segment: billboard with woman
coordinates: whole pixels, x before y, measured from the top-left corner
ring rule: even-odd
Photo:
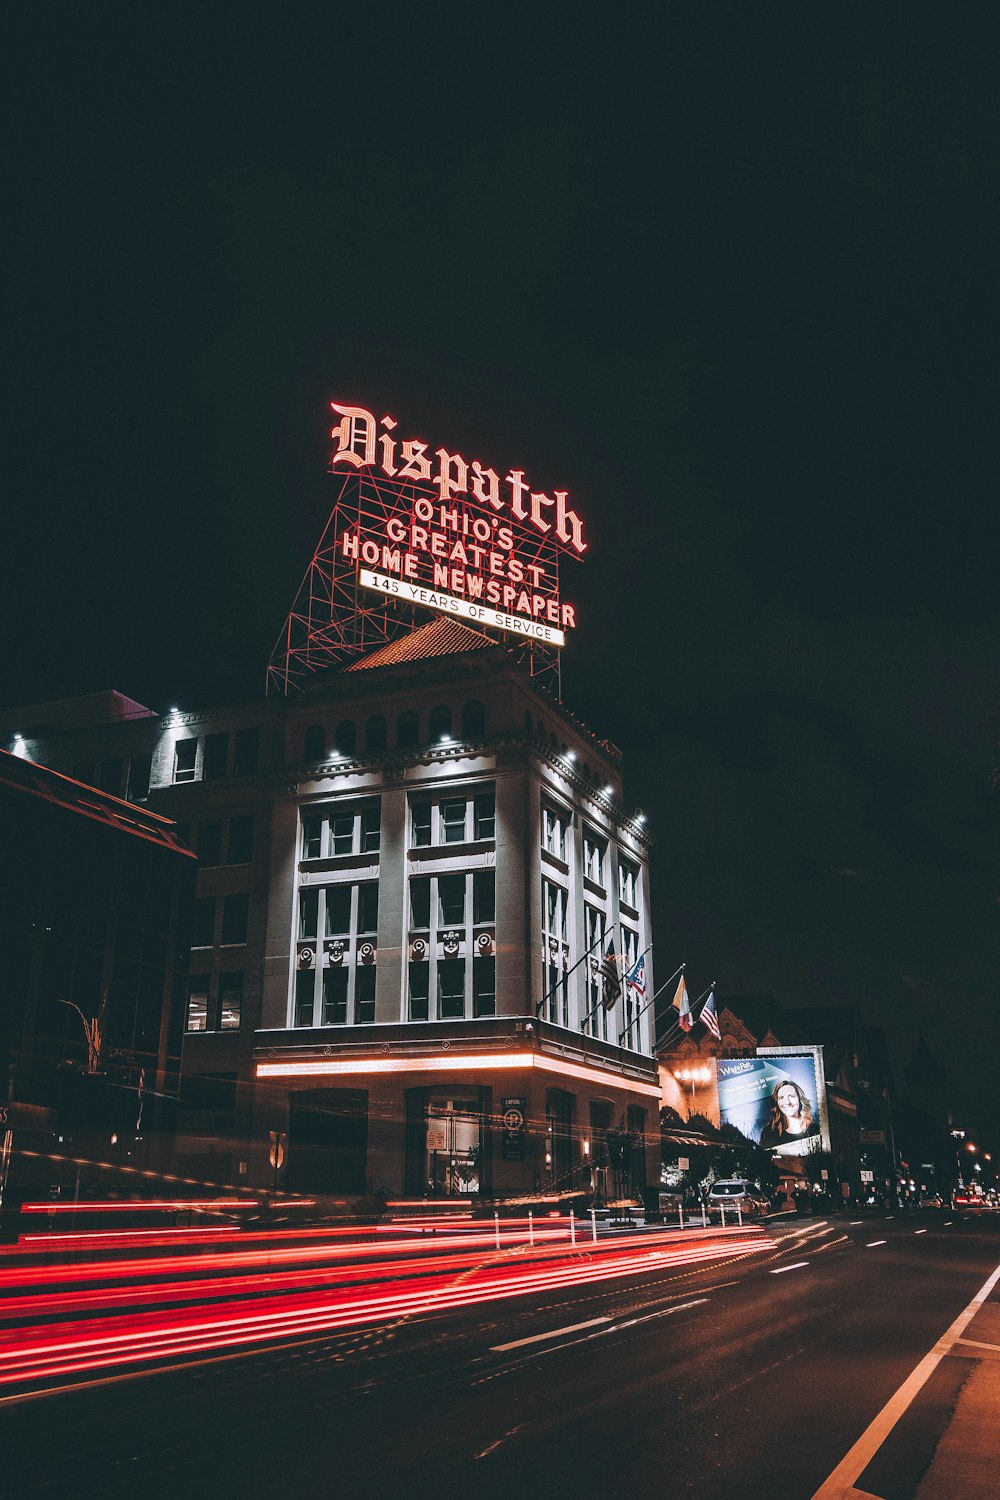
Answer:
[[[830,1144],[821,1046],[759,1049],[754,1058],[717,1059],[718,1083],[721,1121],[732,1125],[764,1149],[783,1155],[804,1155],[814,1150],[830,1150]]]

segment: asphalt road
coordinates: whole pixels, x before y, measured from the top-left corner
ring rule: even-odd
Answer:
[[[781,1227],[778,1250],[692,1270],[672,1270],[537,1298],[520,1298],[141,1377],[120,1378],[56,1396],[0,1404],[1,1494],[14,1497],[139,1496],[253,1500],[316,1493],[363,1497],[432,1496],[494,1500],[551,1495],[809,1500],[876,1414],[1000,1262],[1000,1221],[940,1214],[834,1218]],[[880,1458],[878,1494],[897,1500],[911,1496],[954,1397],[938,1380]]]

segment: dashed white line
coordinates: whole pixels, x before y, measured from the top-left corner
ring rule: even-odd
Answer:
[[[918,1229],[914,1231],[915,1235],[923,1234],[927,1233],[927,1230],[922,1228],[923,1229]]]
[[[849,1227],[855,1227],[863,1224],[865,1221],[849,1221]]]
[[[888,1242],[885,1240],[879,1240],[872,1242],[868,1242],[867,1248],[873,1248],[879,1246],[884,1245]]]
[[[532,1344],[600,1325],[608,1324],[613,1320],[609,1317],[603,1316],[583,1322],[527,1337],[522,1339],[491,1347],[491,1352],[505,1352]]]
[[[778,1274],[808,1266],[809,1262],[799,1262],[777,1268],[773,1268],[769,1274]]]

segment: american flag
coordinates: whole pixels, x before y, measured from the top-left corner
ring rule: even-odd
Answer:
[[[717,1040],[721,1040],[720,1026],[715,1008],[714,989],[710,992],[700,1014],[700,1019]]]
[[[602,1002],[605,1009],[609,1010],[613,1008],[621,994],[621,984],[618,971],[619,959],[615,952],[613,937],[609,942],[606,952],[601,962],[599,970],[603,980],[603,993]]]

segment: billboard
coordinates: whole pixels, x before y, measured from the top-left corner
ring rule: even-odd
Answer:
[[[717,1072],[721,1121],[735,1126],[741,1133],[764,1149],[786,1156],[803,1156],[815,1150],[830,1151],[830,1140],[822,1052],[822,1046],[760,1048],[754,1058],[717,1059]]]

